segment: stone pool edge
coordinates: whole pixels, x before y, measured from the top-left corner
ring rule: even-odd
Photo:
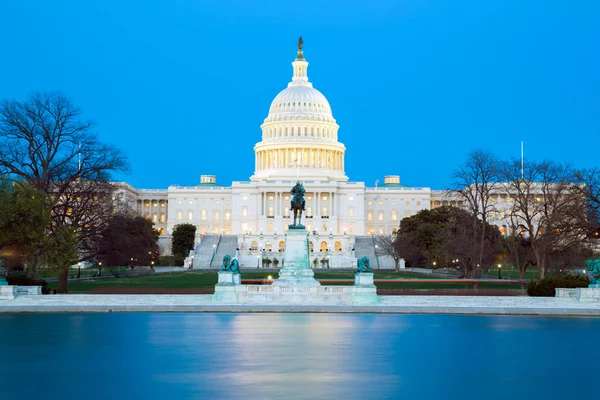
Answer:
[[[568,299],[548,298],[510,297],[428,296],[380,296],[381,303],[364,305],[308,304],[297,305],[289,304],[212,304],[210,295],[52,295],[50,296],[20,296],[12,300],[0,300],[0,313],[73,313],[124,312],[197,312],[240,313],[372,313],[395,314],[460,314],[483,315],[529,315],[552,316],[591,316],[600,317],[600,303],[583,303]]]

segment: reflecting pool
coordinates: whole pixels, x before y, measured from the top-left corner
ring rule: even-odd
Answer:
[[[552,318],[513,316],[330,314],[107,313],[103,314],[22,314],[0,315],[0,399],[37,399],[41,398],[84,399],[158,398],[173,399],[435,399],[571,399],[586,398],[597,389],[598,359],[596,338],[600,332],[600,318]]]

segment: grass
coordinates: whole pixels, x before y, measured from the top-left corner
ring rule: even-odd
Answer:
[[[213,288],[217,281],[217,275],[215,271],[208,272],[178,272],[128,277],[95,279],[89,280],[70,280],[68,284],[69,293],[86,293],[96,288],[117,287],[144,287],[178,289],[195,288]],[[472,288],[474,284],[460,283],[449,283],[417,282],[380,282],[376,285],[381,288],[433,289],[459,289]],[[349,271],[323,272],[319,271],[315,273],[315,279],[353,279],[354,273]],[[386,272],[376,273],[374,278],[381,279],[429,278],[431,277],[418,274]],[[277,272],[251,271],[242,271],[242,278],[247,279],[267,279],[269,275],[273,278],[277,277]],[[500,281],[498,282],[482,282],[478,284],[481,289],[489,288],[520,289],[519,284],[511,284]],[[57,288],[58,282],[51,282],[49,285],[51,289]],[[348,286],[349,282],[332,283],[328,282],[327,285],[343,284]]]

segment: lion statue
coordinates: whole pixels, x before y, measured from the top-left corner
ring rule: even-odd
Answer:
[[[233,258],[230,265],[230,271],[235,274],[240,272],[239,268],[239,264],[237,258]]]
[[[590,275],[590,283],[593,284],[600,284],[600,259],[590,259],[586,260],[586,270]]]
[[[368,257],[366,256],[361,257],[363,258],[358,259],[357,265],[358,263],[357,273],[366,272],[372,272],[372,270],[370,266],[370,262]]]
[[[228,254],[223,257],[223,261],[222,266],[220,270],[223,271],[230,271],[231,269],[231,265],[230,267],[231,262],[231,258]]]

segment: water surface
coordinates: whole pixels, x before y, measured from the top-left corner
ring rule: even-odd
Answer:
[[[36,399],[40,398],[85,399],[159,398],[172,399],[409,399],[585,399],[594,390],[598,369],[597,354],[589,357],[600,329],[600,319],[504,316],[410,315],[283,314],[109,313],[105,314],[24,314],[0,315],[0,399]]]

